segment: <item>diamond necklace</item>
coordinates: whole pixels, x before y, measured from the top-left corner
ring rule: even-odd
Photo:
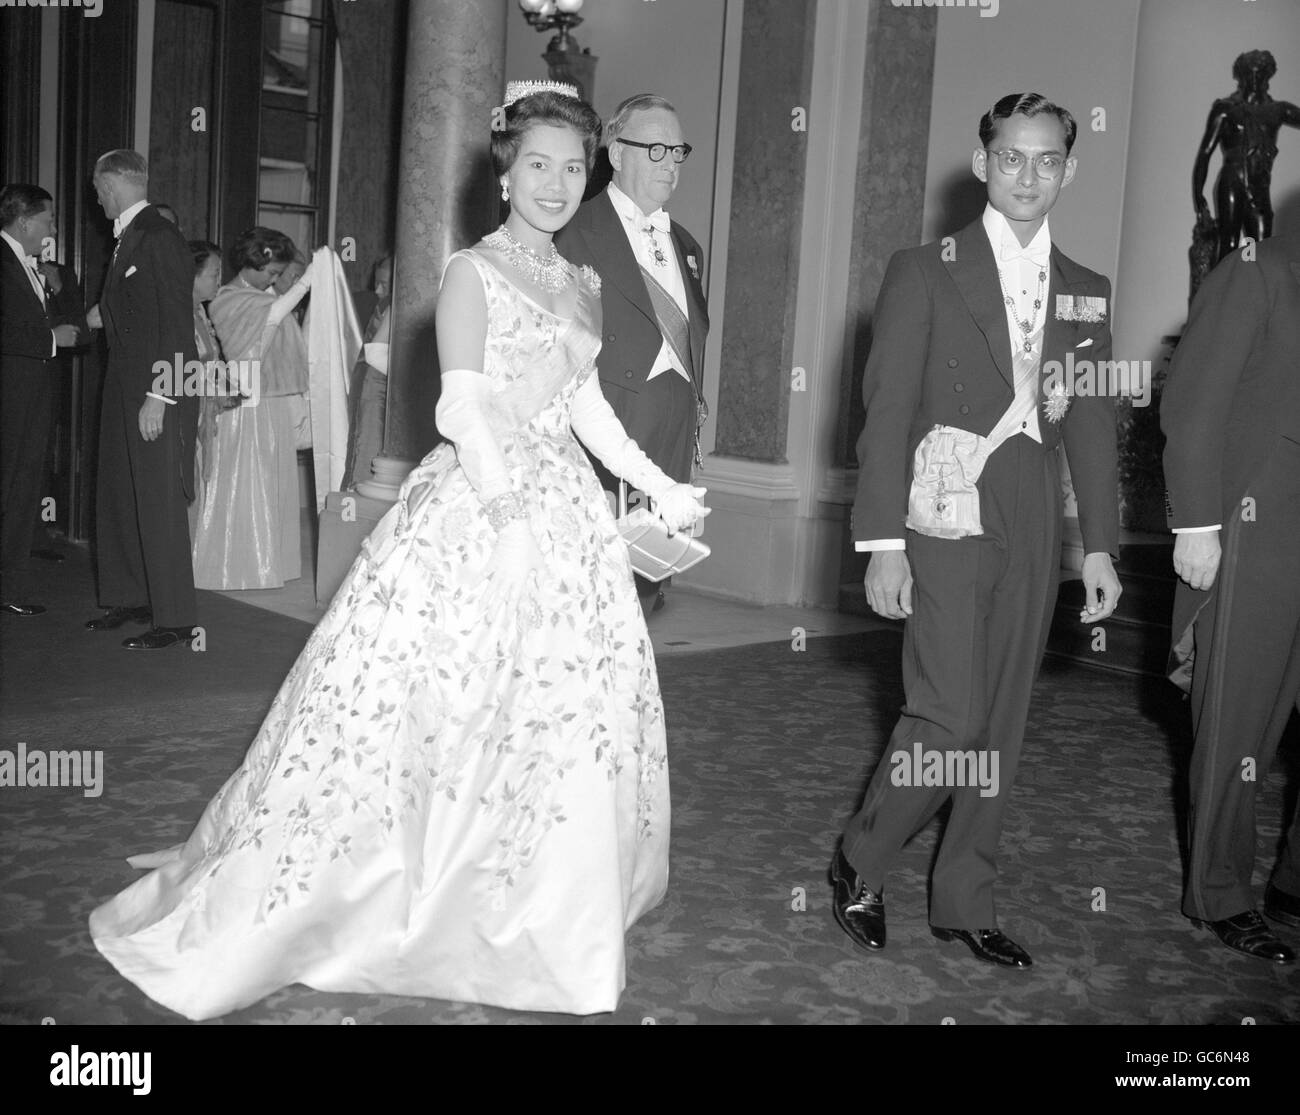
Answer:
[[[515,238],[503,224],[498,230],[484,239],[504,254],[509,263],[535,284],[548,293],[559,294],[567,288],[571,278],[568,263],[561,256],[552,242],[548,256],[544,257]]]

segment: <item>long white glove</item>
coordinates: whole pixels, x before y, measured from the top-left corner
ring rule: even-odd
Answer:
[[[491,392],[491,380],[480,372],[464,369],[453,369],[442,372],[441,391],[435,414],[438,430],[455,445],[458,462],[485,508],[513,492],[509,471],[488,417]],[[526,517],[514,517],[499,528],[489,575],[509,594],[518,596],[530,574],[542,568],[544,559]]]
[[[438,430],[455,445],[458,460],[467,478],[483,504],[511,491],[511,482],[505,459],[487,417],[490,406],[491,380],[483,373],[465,369],[442,371],[440,396],[436,407],[435,418]]]
[[[571,426],[587,448],[613,473],[647,494],[654,502],[657,512],[672,533],[676,533],[710,513],[700,501],[708,489],[675,482],[652,461],[627,434],[602,392],[597,375],[591,374],[576,392],[571,410]]]
[[[320,253],[324,249],[318,249],[311,263],[302,276],[283,294],[276,298],[268,312],[267,320],[260,338],[257,351],[260,355],[265,353],[276,331],[285,318],[289,315],[308,292]]]

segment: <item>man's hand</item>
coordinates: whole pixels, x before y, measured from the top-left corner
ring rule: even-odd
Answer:
[[[1208,590],[1214,584],[1221,558],[1220,532],[1216,529],[1211,531],[1180,533],[1176,535],[1173,556],[1173,564],[1176,574],[1192,588],[1198,590]]]
[[[87,313],[86,318],[88,326],[92,329],[99,329],[103,328],[103,323],[99,305],[97,302]]]
[[[880,550],[872,553],[864,580],[867,600],[873,611],[884,618],[904,619],[913,613],[912,599],[913,579],[905,550]]]
[[[75,347],[79,341],[76,327],[68,323],[54,327],[53,332],[57,347]]]
[[[139,412],[139,427],[142,438],[146,441],[154,441],[161,433],[167,404],[158,399],[147,397]]]
[[[38,268],[45,277],[46,283],[51,292],[56,293],[61,292],[62,282],[57,264],[49,260],[45,260],[38,263]]]
[[[1085,555],[1082,571],[1085,593],[1085,606],[1080,613],[1080,621],[1086,623],[1096,623],[1104,620],[1113,614],[1123,592],[1108,553],[1096,552]]]

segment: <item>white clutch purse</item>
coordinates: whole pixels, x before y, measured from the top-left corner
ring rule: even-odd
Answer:
[[[658,582],[689,569],[710,555],[710,547],[693,535],[703,525],[698,520],[692,529],[669,535],[665,522],[645,507],[638,507],[629,513],[627,509],[627,484],[620,480],[616,512],[616,525],[628,549],[633,571],[651,582]]]

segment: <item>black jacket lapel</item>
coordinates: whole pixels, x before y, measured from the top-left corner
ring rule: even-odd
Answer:
[[[679,270],[683,281],[688,307],[688,322],[692,359],[698,376],[702,382],[703,367],[703,351],[709,323],[706,302],[704,301],[701,283],[693,275],[687,259],[688,252],[679,228],[674,222],[671,227],[671,240],[675,248]],[[695,265],[698,271],[699,262],[698,258]]]
[[[10,270],[10,280],[16,287],[20,284],[37,308],[39,313],[48,319],[47,308],[36,293],[29,278],[26,266],[19,260],[6,241],[0,244],[3,255],[5,269]]]
[[[658,322],[636,259],[624,229],[622,220],[606,192],[590,202],[589,236],[586,237],[589,250],[596,261],[595,268],[604,282],[612,282],[622,293],[658,329]]]
[[[1014,389],[1014,376],[1011,360],[1011,341],[996,263],[982,221],[978,220],[955,235],[955,259],[947,262],[948,272],[977,324],[985,336],[992,357],[1006,383]]]

